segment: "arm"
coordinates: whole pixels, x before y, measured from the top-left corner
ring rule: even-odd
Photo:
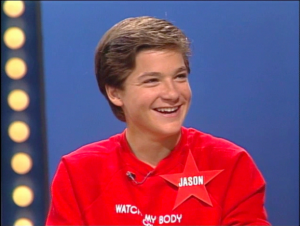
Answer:
[[[51,189],[51,194],[52,198],[48,215],[46,222],[46,225],[84,225],[78,203],[75,196],[74,189],[71,182],[68,171],[63,161],[61,161],[58,167],[58,169],[54,177]]]
[[[265,210],[264,204],[265,200],[265,182],[260,172],[251,157],[246,152],[242,152],[232,170],[232,175],[230,179],[229,184],[224,203],[224,213],[221,225],[270,225],[267,219],[267,214]]]

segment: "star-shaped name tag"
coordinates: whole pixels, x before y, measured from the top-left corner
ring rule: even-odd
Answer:
[[[175,203],[173,210],[191,196],[193,196],[206,203],[212,207],[212,204],[209,196],[205,186],[208,183],[220,173],[224,170],[219,170],[199,171],[191,152],[190,150],[187,159],[183,173],[171,174],[161,175],[161,177],[178,187],[179,187]]]

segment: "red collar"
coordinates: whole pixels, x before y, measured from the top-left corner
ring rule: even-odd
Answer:
[[[154,171],[150,175],[159,175],[174,172],[174,173],[182,171],[189,149],[187,143],[187,133],[188,133],[186,128],[182,127],[181,132],[181,137],[179,142],[167,157],[161,160],[155,168],[154,168],[147,164],[139,160],[133,153],[128,143],[125,135],[126,129],[121,133],[120,142],[121,147],[119,153],[122,160],[128,170],[134,171],[133,173],[137,174],[137,173],[143,176],[147,175],[150,171]]]

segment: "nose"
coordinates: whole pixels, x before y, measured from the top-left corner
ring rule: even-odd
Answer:
[[[162,89],[161,96],[164,100],[172,101],[173,102],[177,102],[179,99],[179,92],[174,81],[172,80],[167,80],[169,81],[164,81],[162,85],[163,85]]]

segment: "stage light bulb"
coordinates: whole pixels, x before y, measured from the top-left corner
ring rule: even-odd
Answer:
[[[8,129],[8,133],[10,138],[15,142],[19,143],[23,142],[27,140],[30,134],[30,130],[27,124],[21,121],[16,121],[12,123],[11,123]]]
[[[23,78],[27,71],[27,67],[25,62],[22,59],[18,58],[11,58],[6,62],[5,67],[5,71],[8,76],[9,77],[15,80]]]
[[[14,189],[12,197],[15,204],[21,207],[25,207],[30,205],[32,202],[34,198],[34,195],[32,189],[27,186],[22,186],[24,185],[20,186],[19,186]]]
[[[16,153],[12,158],[11,162],[11,166],[14,171],[19,174],[25,174],[30,171],[30,170],[32,167],[32,160],[30,156],[28,154],[24,153]]]
[[[3,4],[3,10],[6,15],[10,17],[14,18],[18,17],[22,15],[25,9],[25,5],[23,1],[5,1]]]
[[[14,90],[10,92],[8,96],[8,103],[11,108],[16,111],[21,111],[27,108],[29,104],[29,98],[27,94],[27,93],[22,90]]]
[[[33,222],[30,220],[26,218],[20,218],[16,220],[14,224],[14,226],[33,226]]]
[[[25,35],[23,31],[20,28],[16,27],[11,27],[6,30],[4,34],[4,42],[7,46],[8,47],[12,49],[17,49],[21,47],[22,47],[25,42]]]

